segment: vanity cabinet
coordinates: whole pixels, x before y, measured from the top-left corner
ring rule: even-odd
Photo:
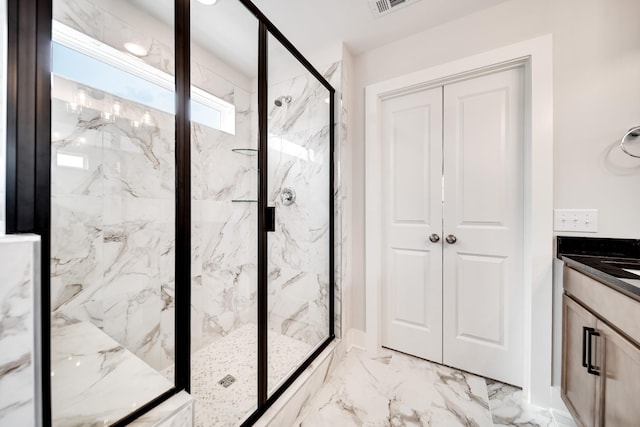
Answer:
[[[573,269],[565,266],[564,281],[565,293],[563,297],[563,347],[562,370],[562,397],[577,423],[584,427],[599,426],[637,426],[640,421],[640,348],[637,328],[624,328],[633,323],[640,324],[640,303]],[[616,323],[617,318],[621,320],[622,325]]]
[[[596,401],[596,382],[597,376],[589,373],[583,363],[583,359],[586,355],[586,340],[587,336],[584,328],[596,328],[597,318],[565,294],[563,300],[563,338],[562,395],[563,399],[571,411],[576,421],[584,427],[594,426]]]

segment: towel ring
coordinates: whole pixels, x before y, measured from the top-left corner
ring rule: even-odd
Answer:
[[[620,142],[620,147],[624,153],[635,158],[640,158],[640,155],[633,154],[628,151],[627,150],[624,145],[626,142],[628,137],[636,137],[640,136],[640,126],[637,126],[630,129],[629,130],[622,138]]]

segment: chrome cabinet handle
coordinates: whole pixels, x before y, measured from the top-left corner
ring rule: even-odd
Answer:
[[[434,233],[429,236],[429,240],[434,243],[438,242],[440,239],[439,235]]]
[[[457,240],[456,236],[451,234],[445,238],[445,239],[447,243],[451,244],[455,244]]]

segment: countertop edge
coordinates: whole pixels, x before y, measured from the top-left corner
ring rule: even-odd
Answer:
[[[635,287],[627,283],[622,280],[604,272],[573,259],[571,255],[562,255],[561,260],[568,266],[579,272],[584,274],[621,293],[639,302],[640,302],[640,288]]]

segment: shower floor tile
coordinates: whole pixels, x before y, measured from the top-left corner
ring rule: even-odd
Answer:
[[[255,324],[247,324],[193,354],[191,362],[192,372],[191,394],[195,400],[195,426],[200,427],[223,426],[237,426],[245,418],[256,409],[257,369],[257,330]],[[270,391],[305,359],[314,347],[308,344],[270,330],[268,334],[268,382]],[[226,388],[218,382],[228,375],[234,376],[235,381]]]

